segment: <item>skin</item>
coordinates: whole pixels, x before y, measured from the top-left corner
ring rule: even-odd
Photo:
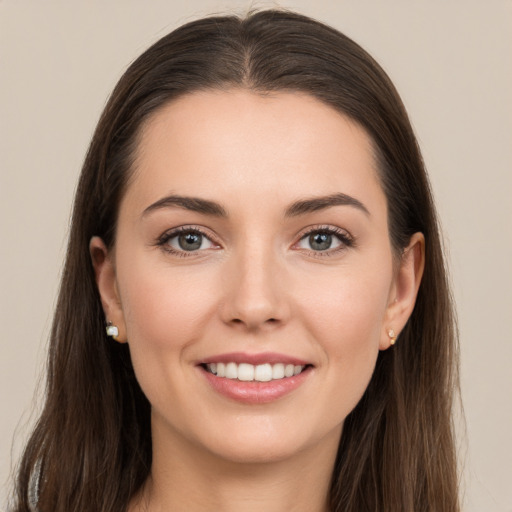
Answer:
[[[106,317],[120,328],[117,342],[128,342],[137,378],[152,406],[153,464],[150,478],[129,510],[326,511],[329,482],[344,420],[363,395],[373,372],[378,352],[390,348],[389,328],[399,334],[412,311],[423,269],[424,239],[418,232],[399,258],[391,248],[388,233],[386,199],[379,182],[369,136],[357,124],[313,98],[297,93],[258,94],[237,89],[194,93],[181,98],[160,109],[143,127],[132,177],[120,207],[115,247],[109,252],[99,237],[92,238],[90,249]],[[301,385],[285,396],[265,404],[246,404],[221,395],[211,387],[197,363],[206,358],[230,352],[276,352],[306,360],[312,367]],[[170,194],[219,202],[227,215],[220,217],[172,205],[146,210]],[[335,205],[297,215],[285,215],[295,201],[341,193],[357,200],[364,208],[351,204]],[[199,250],[183,251],[176,236],[163,242],[162,235],[177,227],[200,228],[206,235]],[[326,228],[337,230],[343,238],[332,235],[332,248],[319,250],[307,233],[311,228],[323,233]]]

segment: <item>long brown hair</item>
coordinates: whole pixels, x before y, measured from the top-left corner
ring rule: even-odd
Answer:
[[[29,511],[34,488],[39,512],[124,512],[130,500],[149,475],[151,466],[150,407],[134,376],[127,345],[114,343],[106,337],[104,318],[88,250],[90,238],[99,234],[110,248],[115,242],[117,209],[128,182],[141,126],[161,106],[181,95],[199,90],[239,87],[261,93],[276,91],[306,92],[360,123],[372,139],[379,164],[380,180],[388,202],[390,237],[395,253],[399,256],[414,232],[423,232],[426,242],[426,265],[415,308],[395,347],[379,354],[375,371],[364,396],[345,422],[331,484],[330,504],[332,512],[421,511],[451,512],[459,510],[456,462],[451,418],[453,393],[457,388],[457,344],[454,316],[432,196],[418,145],[400,98],[385,72],[362,48],[341,33],[312,19],[290,12],[270,10],[253,13],[244,18],[233,16],[206,18],[184,25],[158,41],[134,62],[119,81],[101,117],[85,160],[75,200],[68,250],[51,334],[45,406],[20,463],[13,508],[14,512]]]

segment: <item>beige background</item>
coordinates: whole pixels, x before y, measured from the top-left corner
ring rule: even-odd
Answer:
[[[443,223],[459,311],[462,349],[462,383],[467,432],[459,425],[461,452],[464,460],[465,508],[466,512],[512,512],[512,331],[512,169],[512,2],[508,0],[332,1],[283,0],[280,4],[324,20],[347,33],[371,52],[391,75],[408,108],[429,168]],[[245,11],[249,5],[246,1],[195,0],[55,1],[0,0],[0,288],[1,292],[0,427],[0,508],[6,500],[5,482],[35,413],[34,389],[40,385],[47,336],[65,244],[68,217],[74,187],[88,141],[107,96],[127,64],[156,39],[183,22],[212,12]],[[11,449],[14,431],[17,439]]]

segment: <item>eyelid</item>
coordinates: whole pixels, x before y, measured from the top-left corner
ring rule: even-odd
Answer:
[[[316,257],[320,257],[329,256],[345,250],[348,248],[355,246],[355,239],[346,229],[331,225],[317,225],[315,226],[310,226],[302,230],[297,236],[298,240],[293,244],[292,248],[306,252]],[[327,233],[337,237],[340,242],[340,246],[322,251],[315,251],[297,247],[300,242],[305,238],[314,233]]]
[[[296,237],[297,241],[292,245],[292,249],[299,250],[310,254],[316,257],[330,256],[351,247],[355,246],[355,238],[345,229],[331,225],[314,225],[307,227],[300,231]],[[174,248],[168,244],[168,241],[182,233],[196,232],[207,238],[210,242],[216,246],[214,249],[221,248],[221,244],[217,237],[207,229],[198,225],[185,225],[172,228],[167,230],[158,237],[154,245],[159,246],[168,253],[182,257],[197,257],[212,248],[189,251]],[[298,244],[305,238],[314,233],[327,233],[338,238],[340,245],[337,247],[328,249],[321,251],[310,250],[298,247]]]
[[[183,233],[198,233],[209,240],[215,246],[213,249],[220,248],[220,243],[214,235],[208,230],[201,226],[195,225],[184,225],[173,228],[167,230],[158,237],[154,245],[158,246],[168,253],[182,257],[197,257],[202,253],[212,248],[204,249],[193,251],[180,250],[173,247],[168,244],[169,240]]]

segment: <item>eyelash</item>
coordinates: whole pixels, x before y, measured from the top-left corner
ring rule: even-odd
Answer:
[[[310,228],[301,234],[299,240],[293,245],[295,246],[308,237],[314,234],[327,234],[336,237],[340,243],[339,247],[334,248],[323,251],[305,250],[311,256],[320,258],[333,256],[347,249],[355,246],[355,239],[346,231],[340,228],[324,225],[320,226],[315,226]]]
[[[330,226],[314,226],[301,234],[299,240],[293,244],[293,247],[297,246],[301,241],[314,234],[325,234],[334,236],[340,241],[340,246],[333,249],[327,249],[324,251],[319,251],[302,249],[313,257],[328,257],[355,246],[355,240],[349,233],[342,229]],[[194,251],[176,250],[168,244],[170,240],[183,233],[199,234],[207,239],[214,244],[218,244],[211,235],[206,233],[200,226],[182,226],[181,227],[173,229],[162,234],[157,240],[155,245],[160,247],[167,252],[178,257],[189,257],[198,256],[199,250]]]
[[[181,226],[181,227],[170,230],[162,234],[157,240],[156,245],[161,247],[165,251],[175,256],[182,257],[192,257],[201,251],[193,251],[177,250],[169,245],[169,241],[179,235],[184,233],[197,234],[201,235],[214,244],[219,244],[213,239],[212,235],[208,234],[199,226]]]

